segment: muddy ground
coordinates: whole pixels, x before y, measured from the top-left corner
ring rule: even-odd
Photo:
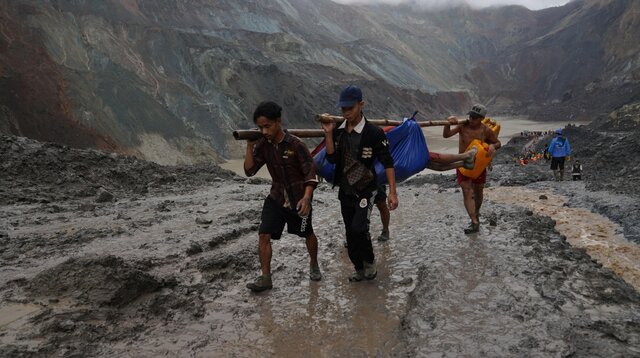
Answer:
[[[590,201],[583,184],[546,182],[529,184],[526,188],[495,185],[487,193],[480,234],[465,237],[461,229],[468,223],[459,191],[444,177],[410,181],[400,187],[400,208],[392,214],[391,241],[374,244],[379,273],[374,281],[351,283],[346,280],[352,269],[346,253],[336,191],[321,183],[314,198],[314,226],[320,242],[320,265],[324,275],[322,282],[309,282],[307,253],[301,240],[288,234],[273,245],[274,290],[259,294],[250,293],[244,285],[258,273],[257,231],[261,205],[270,185],[263,180],[238,177],[215,166],[177,168],[161,167],[126,157],[77,150],[10,137],[1,137],[3,165],[0,213],[0,357],[28,357],[277,356],[441,356],[628,357],[640,355],[640,298],[633,276],[621,278],[611,260],[595,259],[589,252],[596,237],[607,240],[626,231],[600,215],[611,227],[590,217],[577,225],[585,230],[569,231],[561,225],[585,214],[570,212]],[[552,213],[541,212],[539,202],[567,200]],[[372,233],[380,230],[379,215],[373,214]],[[571,242],[587,237],[585,248]]]

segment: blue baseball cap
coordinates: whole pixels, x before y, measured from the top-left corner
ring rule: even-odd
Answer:
[[[556,129],[555,133],[558,135],[562,135],[563,133],[563,129],[561,128],[557,128],[559,129]]]
[[[339,100],[336,106],[340,108],[345,107],[352,107],[359,102],[362,101],[362,92],[359,87],[353,85],[349,85],[342,90],[340,94]]]

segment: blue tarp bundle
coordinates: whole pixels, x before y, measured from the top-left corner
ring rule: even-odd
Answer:
[[[407,179],[411,176],[425,169],[429,160],[429,153],[424,136],[420,127],[413,118],[405,118],[403,122],[400,126],[395,127],[386,133],[390,143],[390,149],[394,162],[396,182],[401,182]],[[326,159],[326,148],[322,148],[314,157],[318,170],[318,174],[327,180],[328,182],[333,183],[335,165],[330,163]],[[383,165],[377,159],[374,164],[378,184],[387,184],[387,180]]]

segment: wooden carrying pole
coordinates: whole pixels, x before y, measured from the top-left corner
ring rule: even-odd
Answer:
[[[287,129],[286,132],[300,138],[315,138],[324,137],[324,131],[321,129]],[[233,131],[233,135],[236,140],[254,140],[258,139],[262,137],[262,133],[256,129],[250,130],[239,130]]]
[[[332,121],[338,124],[343,122],[344,118],[340,116],[335,116],[327,114],[316,114],[316,120],[320,122],[330,122]],[[396,120],[380,119],[368,119],[369,122],[380,126],[397,126],[402,125],[403,121]],[[424,127],[439,126],[449,125],[449,122],[445,120],[446,121],[416,121],[420,127]],[[459,120],[457,124],[465,124],[469,121],[465,119],[466,120]]]
[[[317,138],[324,137],[324,131],[321,129],[288,129],[284,131],[300,138]],[[239,130],[233,131],[233,137],[237,140],[255,140],[261,138],[262,136],[261,132],[256,129],[252,129],[248,130]],[[400,126],[404,121],[383,119],[370,119],[367,121],[380,126]],[[334,121],[337,125],[343,122],[344,118],[340,116],[335,116],[327,114],[316,115],[316,120],[320,122],[329,122]],[[427,127],[448,125],[449,121],[416,121],[420,127]],[[457,124],[466,124],[469,120],[459,120]]]

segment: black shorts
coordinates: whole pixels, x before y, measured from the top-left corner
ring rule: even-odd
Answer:
[[[565,157],[552,157],[551,164],[551,170],[558,170],[556,169],[564,170],[564,167]]]
[[[378,185],[377,187],[377,191],[376,195],[374,199],[374,203],[377,204],[381,202],[385,202],[387,198],[386,190],[386,186],[384,185]]]
[[[307,238],[313,233],[312,222],[312,211],[304,219],[298,215],[296,211],[282,207],[272,198],[269,195],[264,202],[261,218],[261,222],[259,230],[259,234],[270,234],[272,239],[276,240],[280,239],[285,226],[283,225],[287,224],[287,232],[302,237]]]

